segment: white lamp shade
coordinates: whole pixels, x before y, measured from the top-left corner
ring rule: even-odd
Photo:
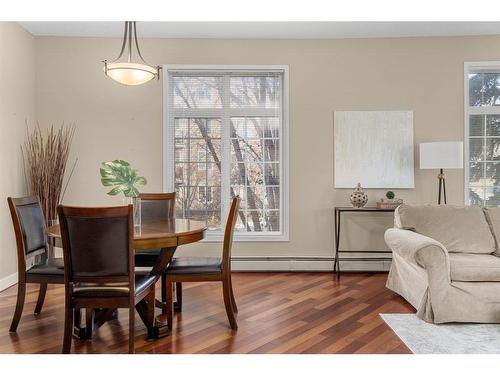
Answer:
[[[420,143],[420,169],[459,169],[463,168],[463,142],[457,141],[451,142],[436,142]]]

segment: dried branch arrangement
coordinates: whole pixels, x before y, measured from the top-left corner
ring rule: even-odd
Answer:
[[[27,173],[27,181],[30,193],[39,196],[42,207],[47,223],[51,220],[55,220],[57,215],[56,208],[62,198],[61,196],[68,157],[71,144],[75,129],[75,126],[67,126],[63,124],[59,129],[55,129],[53,125],[43,133],[38,124],[31,132],[27,125],[27,139],[23,151],[23,156]]]

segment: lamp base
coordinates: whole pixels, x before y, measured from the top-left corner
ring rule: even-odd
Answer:
[[[438,185],[439,183],[438,192],[438,202],[439,206],[441,204],[442,196],[443,195],[444,200],[444,204],[447,204],[446,192],[445,177],[444,170],[442,169],[440,169],[440,171],[437,177],[438,177]]]

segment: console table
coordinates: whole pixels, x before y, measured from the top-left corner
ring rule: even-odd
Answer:
[[[339,250],[341,221],[341,214],[344,212],[367,213],[380,212],[394,212],[396,208],[388,208],[366,207],[361,208],[349,207],[335,207],[334,211],[335,215],[335,252],[334,267],[334,271],[337,275],[337,279],[340,279],[340,264],[339,253],[367,253],[367,251],[359,251]],[[360,260],[365,260],[369,261],[378,260],[391,260],[391,257],[384,257],[381,256],[377,257],[369,257],[357,258]],[[371,253],[380,254],[391,254],[391,251],[370,251]]]

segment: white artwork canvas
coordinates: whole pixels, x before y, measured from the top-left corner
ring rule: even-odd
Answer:
[[[358,182],[365,188],[414,188],[413,118],[413,111],[335,111],[334,116],[334,132],[335,188],[354,188]]]

